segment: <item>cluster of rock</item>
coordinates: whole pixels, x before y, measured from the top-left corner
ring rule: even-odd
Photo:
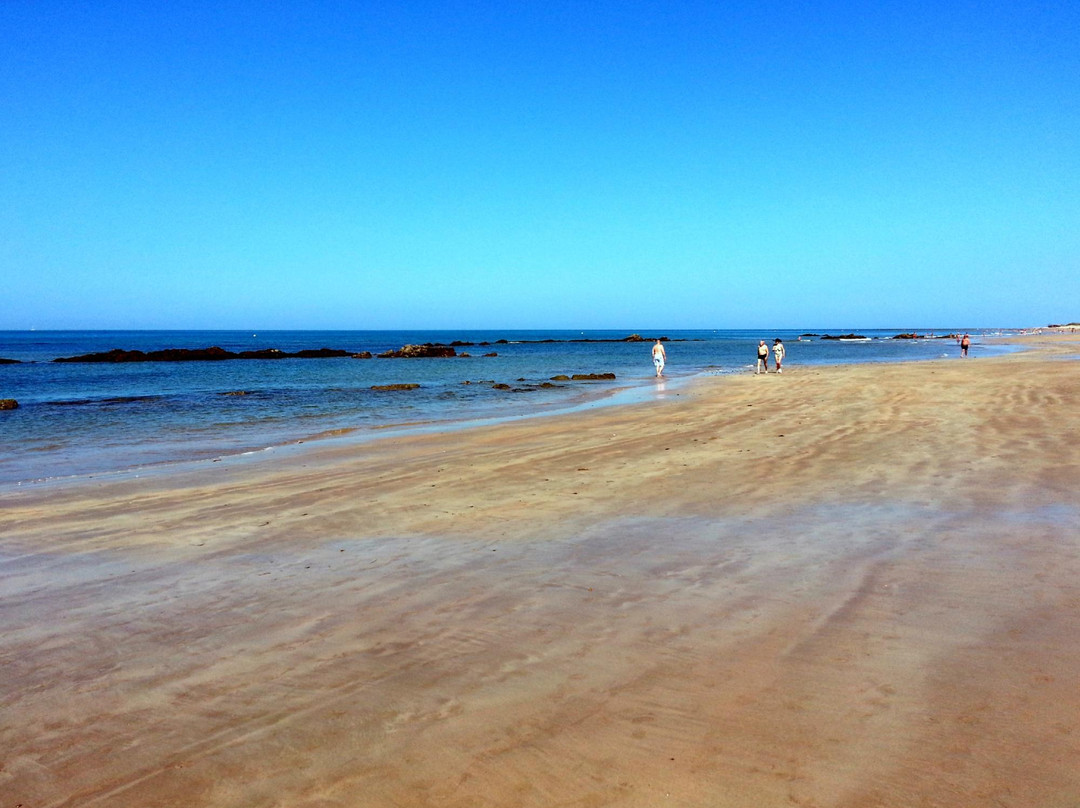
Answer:
[[[12,410],[17,409],[19,405],[16,399],[0,399],[0,411],[5,410]]]
[[[609,373],[575,374],[571,376],[562,374],[552,377],[550,381],[545,381],[538,384],[528,384],[526,378],[520,378],[515,381],[525,385],[516,387],[507,383],[490,380],[481,380],[477,381],[465,380],[460,383],[464,385],[482,385],[489,386],[495,390],[518,392],[530,392],[534,390],[556,388],[561,386],[552,382],[569,381],[608,381],[616,379],[616,374],[608,372]],[[384,391],[417,389],[421,385],[414,383],[401,383],[397,384],[378,385],[370,387],[373,390]]]
[[[449,358],[457,355],[455,348],[449,345],[427,343],[419,345],[405,345],[400,349],[387,351],[378,355],[379,358]]]
[[[9,359],[0,357],[0,365],[11,364],[16,364],[21,363],[20,360]]]
[[[241,359],[332,358],[349,356],[359,359],[372,359],[372,353],[368,351],[357,352],[331,348],[307,349],[294,352],[287,352],[274,348],[233,352],[217,346],[196,349],[174,348],[152,351],[114,349],[109,351],[70,357],[62,357],[51,360],[60,363],[119,363],[142,362],[209,361]],[[490,342],[475,343],[456,340],[449,344],[426,343],[421,345],[405,345],[397,350],[389,350],[379,354],[378,358],[446,358],[458,356],[469,357],[468,353],[457,354],[456,347],[489,346]],[[646,338],[637,333],[620,339],[596,339],[588,338],[565,340],[548,339],[538,340],[518,340],[514,342],[529,343],[645,342],[657,339],[663,342],[670,341],[668,337]],[[0,364],[16,364],[20,361],[0,358]],[[493,344],[511,344],[510,340],[500,339]],[[497,352],[487,352],[483,357],[496,357]]]
[[[417,345],[412,344],[404,345],[401,349],[388,351],[378,354],[378,358],[449,358],[453,357],[466,358],[472,357],[468,352],[457,353],[455,346],[472,345],[471,343],[462,343],[456,341],[450,345],[429,343]],[[368,351],[361,354],[353,354],[354,358],[372,358]],[[486,358],[498,356],[497,352],[489,352],[482,355]],[[480,345],[488,345],[491,343],[480,343]]]
[[[595,381],[599,380],[608,381],[616,379],[616,375],[612,373],[593,373],[589,374],[575,374],[571,376],[562,374],[551,377],[551,381],[546,381],[536,384],[515,387],[506,383],[498,383],[491,381],[475,382],[479,384],[486,384],[497,390],[508,390],[514,392],[530,392],[534,390],[556,388],[561,386],[552,382],[581,381]],[[518,378],[517,383],[527,383],[526,379]],[[473,382],[466,381],[462,384],[473,384]]]
[[[954,339],[958,336],[955,333],[942,335],[927,334],[923,335],[913,332],[905,332],[907,333],[898,334],[890,338],[893,339],[902,339],[906,340],[925,339]]]
[[[805,333],[800,335],[800,338],[816,337],[822,340],[864,340],[871,339],[863,335],[853,333],[838,335],[822,335],[814,333]],[[890,339],[901,339],[905,340],[924,339],[951,339],[956,337],[956,334],[939,335],[931,334],[922,335],[915,332],[907,332],[895,335]]]
[[[552,381],[571,381],[615,380],[617,376],[613,373],[593,373],[589,374],[574,374],[570,376],[563,374],[552,377]]]
[[[243,359],[329,358],[349,356],[349,351],[327,348],[302,350],[293,353],[285,352],[275,348],[252,351],[234,352],[215,346],[204,349],[168,349],[146,352],[135,350],[114,349],[107,352],[86,354],[80,356],[55,358],[52,362],[89,363],[115,363],[177,361],[211,361]]]

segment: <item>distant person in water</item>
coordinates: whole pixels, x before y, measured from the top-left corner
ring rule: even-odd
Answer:
[[[966,332],[960,340],[961,354],[962,357],[967,357],[970,344],[970,336]]]
[[[764,340],[760,340],[757,349],[757,363],[756,374],[764,372],[767,373],[768,365],[769,350]]]
[[[773,352],[775,363],[777,373],[782,373],[782,361],[785,355],[785,348],[780,338],[775,338],[772,350]]]
[[[662,375],[666,362],[666,351],[659,338],[652,348],[652,358],[656,371],[656,376],[659,377]]]

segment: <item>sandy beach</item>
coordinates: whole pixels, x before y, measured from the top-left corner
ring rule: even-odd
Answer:
[[[149,474],[11,487],[0,492],[0,808],[215,806],[314,808],[465,806],[998,806],[1076,808],[1080,800],[1080,334],[1026,337],[1028,351],[1003,357],[834,367],[785,366],[784,375],[709,377],[654,402],[350,445],[331,443]]]

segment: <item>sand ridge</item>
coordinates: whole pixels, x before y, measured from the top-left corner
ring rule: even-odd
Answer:
[[[301,452],[133,478],[104,478],[0,491],[1,661],[0,794],[25,806],[395,806],[1076,805],[1080,798],[1080,454],[1075,337],[1030,339],[1033,351],[999,358],[848,367],[786,367],[783,375],[710,378],[659,401],[436,434],[394,437],[361,446],[313,445]]]

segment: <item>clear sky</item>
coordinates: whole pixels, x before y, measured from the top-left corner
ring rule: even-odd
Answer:
[[[851,2],[544,0],[540,2],[257,2],[2,0],[0,15],[0,328],[645,328],[1027,326],[1080,319],[1080,4],[1074,0]]]

